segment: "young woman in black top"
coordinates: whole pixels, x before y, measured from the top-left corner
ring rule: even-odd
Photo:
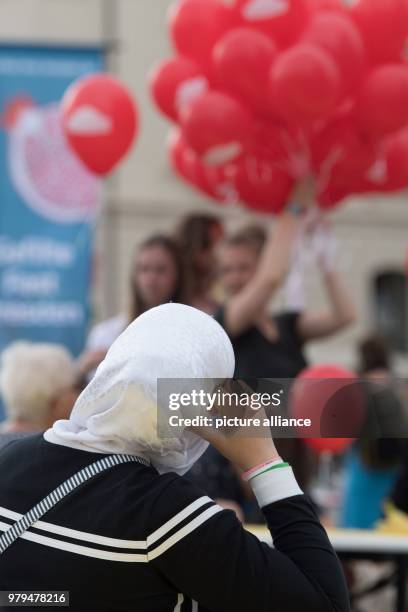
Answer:
[[[231,344],[220,326],[209,316],[190,307],[171,304],[149,310],[132,323],[112,346],[93,379],[78,400],[68,421],[59,421],[44,434],[13,442],[0,452],[0,591],[69,591],[71,611],[183,612],[187,611],[234,612],[300,612],[349,612],[348,595],[338,559],[307,498],[302,493],[289,466],[278,456],[271,437],[247,438],[220,435],[206,429],[198,435],[186,430],[177,440],[160,438],[157,431],[156,386],[157,378],[231,378],[235,366]],[[224,510],[181,476],[208,446],[207,439],[245,474],[260,504],[274,541],[273,550],[245,530],[232,511]],[[30,513],[24,523],[15,524],[36,505],[41,513]],[[106,471],[97,471],[95,465],[105,465]]]
[[[341,276],[331,261],[329,266],[327,259],[320,258],[322,277],[329,299],[329,309],[320,311],[284,312],[271,317],[269,310],[270,303],[276,293],[283,285],[289,270],[295,245],[304,224],[303,208],[291,207],[279,219],[273,231],[267,238],[262,228],[250,228],[241,231],[224,241],[219,254],[220,279],[227,297],[225,305],[216,315],[217,320],[223,325],[230,337],[236,354],[236,376],[244,378],[295,378],[306,365],[303,348],[305,342],[330,336],[344,329],[354,322],[356,316],[352,300]]]
[[[290,268],[298,242],[304,232],[307,218],[313,208],[313,186],[307,180],[298,184],[292,198],[296,204],[289,205],[286,212],[281,215],[271,233],[267,235],[262,228],[249,227],[226,239],[219,250],[219,275],[226,297],[225,305],[215,314],[216,318],[227,332],[232,342],[236,358],[235,376],[244,379],[268,378],[277,379],[293,379],[307,366],[304,349],[306,342],[331,336],[352,324],[356,316],[352,300],[341,276],[336,269],[332,252],[318,256],[323,281],[329,300],[329,308],[318,311],[286,311],[271,316],[269,308],[271,301],[284,284]],[[301,486],[306,487],[310,479],[314,459],[301,440],[282,439],[277,441],[279,451],[291,461]]]

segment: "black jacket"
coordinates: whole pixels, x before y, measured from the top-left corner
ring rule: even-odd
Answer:
[[[96,477],[73,492],[0,556],[0,590],[70,591],[70,611],[96,609],[100,611],[177,612],[208,610],[214,612],[347,612],[349,608],[347,593],[339,562],[307,498],[301,495],[271,504],[262,509],[274,540],[274,550],[245,530],[231,511],[223,510],[188,481],[174,474],[159,475],[153,468],[133,463],[117,466]],[[8,444],[0,453],[0,531],[5,529],[66,479],[82,468],[99,459],[101,455],[47,443],[40,434]]]

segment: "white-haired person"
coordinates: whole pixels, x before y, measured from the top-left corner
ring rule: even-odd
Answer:
[[[217,435],[210,429],[195,431],[182,428],[171,436],[164,420],[164,430],[158,429],[158,408],[165,403],[157,385],[158,379],[175,379],[184,388],[189,388],[186,376],[200,382],[208,391],[233,375],[235,363],[231,342],[221,326],[210,316],[189,306],[169,304],[153,308],[138,317],[112,345],[95,376],[79,397],[68,420],[59,420],[44,434],[13,442],[0,453],[0,591],[68,592],[71,611],[195,612],[272,612],[349,612],[348,596],[340,564],[310,502],[299,488],[291,468],[278,455],[270,433],[261,438]],[[243,472],[254,491],[274,539],[273,549],[245,530],[233,511],[222,508],[182,476],[208,447],[208,440]]]
[[[57,420],[68,416],[78,395],[78,391],[76,387],[76,374],[74,361],[67,349],[60,345],[48,343],[38,343],[23,341],[17,341],[8,346],[1,354],[0,369],[0,390],[5,406],[6,420],[0,424],[0,448],[10,440],[27,434],[46,430]]]

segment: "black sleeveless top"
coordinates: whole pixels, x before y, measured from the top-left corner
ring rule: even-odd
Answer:
[[[273,320],[278,329],[279,337],[276,341],[272,341],[265,337],[257,327],[252,326],[238,336],[230,337],[234,349],[236,360],[235,377],[240,378],[294,378],[306,367],[307,363],[303,353],[302,340],[297,331],[297,322],[300,314],[296,312],[288,312],[273,316]],[[221,307],[215,315],[216,320],[225,328],[225,309]]]

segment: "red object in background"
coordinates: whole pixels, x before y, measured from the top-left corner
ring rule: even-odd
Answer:
[[[408,166],[408,128],[406,128],[386,138],[381,144],[380,150],[379,154],[360,182],[359,189],[360,192],[394,192],[402,189],[407,186]]]
[[[98,175],[108,175],[130,149],[138,130],[138,111],[132,96],[125,86],[112,76],[105,74],[97,74],[78,79],[67,91],[62,102],[62,114],[63,128],[69,144],[89,170]]]
[[[194,151],[189,148],[181,131],[176,129],[172,132],[169,142],[168,150],[171,165],[176,173],[187,182],[203,193],[220,203],[224,203],[236,199],[233,179],[235,171],[234,166],[225,166],[218,168],[211,168],[204,166]]]
[[[274,165],[278,164],[280,168],[285,170],[290,174],[296,176],[295,160],[298,149],[300,145],[299,140],[299,136],[296,130],[291,130],[285,123],[276,121],[263,119],[259,119],[254,121],[253,134],[247,152],[250,155],[264,162],[269,162]]]
[[[335,163],[344,157],[352,142],[355,140],[355,126],[349,117],[336,117],[330,123],[325,125],[314,133],[311,140],[310,145],[311,160],[313,169],[317,174],[322,172],[326,174],[330,172]]]
[[[305,44],[299,44],[279,56],[274,65],[271,72],[271,85],[270,92],[275,112],[292,124],[307,124],[327,115],[332,111],[339,99],[340,89],[340,78],[339,71],[334,62],[327,52],[313,45]]]
[[[4,111],[0,117],[0,127],[6,130],[13,128],[19,118],[21,113],[27,109],[32,108],[36,105],[35,104],[32,98],[27,95],[23,94],[13,98],[12,101],[6,104]]]
[[[344,12],[344,6],[340,0],[308,0],[309,9],[312,15],[317,12],[322,11],[331,10],[335,10],[340,12]]]
[[[282,47],[286,47],[295,42],[299,37],[309,17],[309,7],[306,0],[236,0],[234,11],[237,18],[237,26],[242,25],[251,27],[264,33],[275,40]]]
[[[360,125],[366,133],[375,139],[381,138],[402,128],[408,124],[408,65],[402,64],[389,64],[377,68],[370,73],[365,80],[357,97],[356,107]]]
[[[361,0],[352,3],[341,0],[178,0],[171,11],[170,20],[171,35],[179,56],[163,65],[152,86],[158,106],[180,126],[190,151],[190,182],[212,197],[219,198],[218,186],[214,195],[214,184],[226,185],[231,202],[235,196],[230,189],[233,175],[239,178],[247,206],[272,212],[281,210],[281,205],[268,204],[267,200],[274,192],[270,176],[274,176],[280,188],[287,180],[287,175],[298,180],[313,172],[318,186],[318,203],[321,208],[332,209],[353,193],[387,192],[408,187],[404,140],[391,138],[408,126],[408,62],[404,60],[402,52],[408,33],[408,0]],[[241,161],[255,158],[257,170],[248,178]],[[224,184],[223,173],[227,167],[228,180]]]
[[[171,7],[169,17],[171,36],[175,47],[179,54],[186,56],[196,61],[199,65],[207,70],[211,70],[211,55],[214,46],[226,31],[231,22],[231,13],[225,5],[218,0],[180,0]]]
[[[327,183],[323,185],[319,197],[319,202],[322,207],[328,209],[333,208],[345,198],[353,193],[369,193],[392,192],[403,189],[407,185],[408,169],[408,127],[383,139],[376,148],[353,127],[352,120],[344,118],[334,122],[317,135],[314,142],[313,155],[315,170],[320,176],[329,174]],[[325,164],[332,167],[323,170]],[[336,161],[330,161],[331,154]]]
[[[311,448],[318,456],[324,453],[330,453],[336,455],[342,454],[350,447],[354,440],[349,438],[314,438],[308,439],[304,439],[305,444]]]
[[[403,51],[408,33],[408,6],[406,0],[360,0],[350,8],[350,13],[360,31],[361,31],[370,60],[374,63],[394,61],[402,58]]]
[[[307,368],[297,378],[292,387],[290,399],[290,411],[292,416],[296,418],[311,419],[312,423],[310,428],[311,438],[306,438],[305,442],[317,452],[329,451],[334,452],[341,452],[352,443],[355,437],[328,437],[337,433],[341,435],[345,433],[356,436],[360,433],[365,417],[365,411],[364,396],[356,374],[349,370],[335,365],[321,365]],[[303,435],[306,430],[302,430]]]
[[[254,109],[262,113],[268,112],[268,79],[270,70],[277,55],[277,48],[273,41],[264,34],[248,28],[238,28],[227,33],[216,45],[213,52],[213,57],[216,79],[222,89],[233,95],[237,96]]]
[[[407,185],[408,168],[408,128],[404,129],[388,138],[384,146],[384,157],[386,165],[384,180],[384,189],[391,191],[403,189]]]
[[[173,121],[177,121],[179,116],[180,111],[183,107],[209,88],[208,80],[198,65],[193,61],[185,57],[178,56],[162,62],[156,67],[151,76],[150,83],[150,89],[152,97],[160,110]]]
[[[247,207],[258,212],[278,214],[284,209],[287,203],[295,181],[289,176],[288,172],[276,165],[272,165],[254,157],[249,156],[242,159],[238,165],[237,174],[235,180],[235,184],[239,198]]]
[[[361,181],[376,160],[376,151],[371,142],[359,132],[352,117],[344,116],[335,119],[315,134],[311,141],[311,155],[313,168],[318,178],[319,202],[324,209],[332,208],[348,195],[356,191],[360,191]]]
[[[333,210],[333,209],[338,207],[345,199],[352,195],[353,190],[349,190],[345,187],[333,186],[330,182],[322,188],[321,188],[318,194],[318,204],[321,209],[327,211]]]
[[[339,69],[341,77],[342,94],[347,95],[358,86],[364,72],[366,59],[364,46],[361,34],[351,19],[345,13],[326,11],[316,14],[305,31],[302,40],[307,43],[314,44],[321,47],[327,51],[334,61]]]
[[[253,125],[253,117],[247,108],[237,100],[226,94],[215,91],[210,91],[195,99],[188,107],[184,108],[181,114],[181,126],[188,145],[195,151],[205,164],[212,166],[219,166],[233,161],[241,156],[251,136]]]

